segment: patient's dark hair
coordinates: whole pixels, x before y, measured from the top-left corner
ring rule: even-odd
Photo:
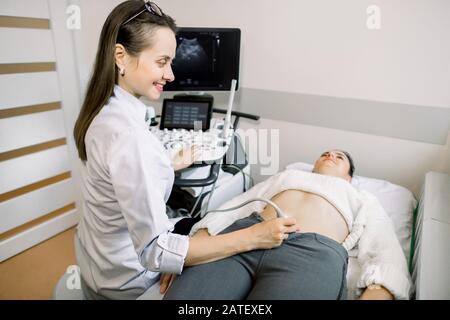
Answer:
[[[354,163],[352,158],[348,152],[342,150],[338,150],[345,154],[349,161],[350,166],[349,170],[348,174],[349,172],[350,177],[353,177],[355,169]]]

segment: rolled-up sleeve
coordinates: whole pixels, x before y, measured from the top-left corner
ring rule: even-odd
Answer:
[[[189,237],[171,233],[174,226],[167,216],[166,212],[165,195],[167,188],[170,188],[173,181],[173,171],[168,160],[162,152],[161,146],[157,145],[149,133],[137,128],[122,133],[112,139],[107,158],[107,162],[110,176],[116,197],[127,225],[128,230],[136,252],[143,267],[152,271],[176,273],[181,273],[189,244]]]
[[[151,265],[155,266],[154,270],[172,273],[181,274],[188,248],[188,238],[187,236],[169,233],[159,235],[156,239],[147,249],[142,251],[141,261],[147,261]]]

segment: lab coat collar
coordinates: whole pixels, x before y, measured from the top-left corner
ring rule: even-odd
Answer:
[[[141,123],[145,124],[145,118],[147,110],[147,108],[145,104],[137,98],[119,86],[118,85],[114,85],[114,96],[115,96],[120,100],[125,100],[131,104],[134,108],[129,108],[132,110],[127,110],[128,112],[132,112],[138,122],[143,122]]]

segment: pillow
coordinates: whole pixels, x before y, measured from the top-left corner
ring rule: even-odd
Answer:
[[[395,231],[404,252],[406,259],[409,261],[410,246],[412,233],[413,213],[417,205],[417,201],[411,191],[403,187],[384,180],[377,179],[360,176],[355,175],[352,180],[352,185],[359,189],[365,190],[376,196],[387,213],[392,220],[394,225]],[[313,169],[313,165],[306,163],[298,162],[287,165],[285,169],[291,169],[311,172]]]

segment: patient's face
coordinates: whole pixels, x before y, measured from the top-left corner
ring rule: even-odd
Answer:
[[[342,152],[338,150],[331,150],[323,153],[315,163],[313,172],[326,175],[338,177],[342,178],[350,182],[351,178],[349,174],[350,164],[349,160],[346,155]]]

